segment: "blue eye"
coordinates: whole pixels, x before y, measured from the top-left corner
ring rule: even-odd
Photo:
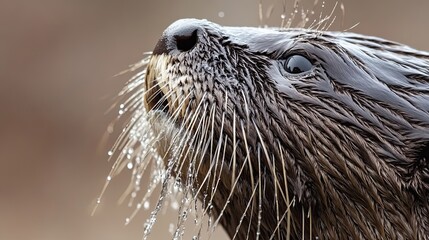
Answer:
[[[313,66],[311,62],[305,57],[304,56],[295,54],[288,57],[287,57],[284,67],[286,71],[287,72],[291,74],[297,74],[301,73],[306,72],[312,69]]]

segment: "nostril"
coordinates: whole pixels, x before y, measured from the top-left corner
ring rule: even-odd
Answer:
[[[166,54],[173,55],[183,52],[187,52],[193,49],[198,43],[204,32],[204,28],[202,27],[204,22],[200,20],[192,19],[183,19],[175,22],[168,27],[164,32],[161,38],[156,45],[155,49],[153,50],[153,54],[156,55]]]
[[[195,30],[190,33],[191,34],[180,35],[176,35],[174,36],[176,41],[176,46],[179,51],[184,52],[191,50],[197,43],[198,37],[198,32],[196,28]]]

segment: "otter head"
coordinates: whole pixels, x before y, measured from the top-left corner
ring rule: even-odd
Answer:
[[[202,214],[214,219],[212,225],[221,224],[231,238],[290,239],[306,238],[335,239],[411,239],[428,237],[429,140],[429,54],[378,38],[342,32],[324,32],[301,29],[270,29],[239,27],[223,27],[205,20],[185,19],[176,22],[166,29],[156,46],[144,72],[139,78],[144,88],[134,96],[143,96],[144,113],[139,112],[138,118],[145,118],[151,131],[152,140],[142,144],[142,149],[150,149],[166,169],[163,181],[172,178],[180,182],[186,194],[201,200]]]

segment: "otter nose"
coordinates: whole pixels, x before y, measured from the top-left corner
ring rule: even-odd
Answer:
[[[183,19],[177,21],[172,24],[166,29],[153,50],[153,54],[157,55],[164,54],[168,54],[180,52],[186,52],[190,50],[198,43],[199,33],[202,29],[201,24],[201,20],[191,19]]]

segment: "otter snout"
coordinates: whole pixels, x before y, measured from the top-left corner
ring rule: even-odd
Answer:
[[[170,80],[171,76],[167,72],[167,66],[170,59],[186,53],[193,49],[201,40],[204,20],[190,19],[181,19],[170,25],[163,33],[161,37],[158,41],[153,51],[150,63],[148,68],[145,82],[146,88],[146,92],[144,95],[145,105],[147,110],[155,109],[167,112],[171,109],[172,106],[178,102],[173,100],[175,94],[171,94],[171,90],[175,88]]]
[[[175,22],[168,27],[164,32],[155,47],[153,51],[153,55],[170,54],[176,54],[189,51],[198,43],[201,35],[201,31],[203,30],[202,25],[203,21],[195,19],[182,19]]]

